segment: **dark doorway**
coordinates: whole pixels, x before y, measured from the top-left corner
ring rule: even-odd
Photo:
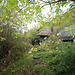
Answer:
[[[72,40],[61,40],[64,42],[73,42],[73,38]]]
[[[46,36],[47,38],[49,37],[45,35],[41,35],[40,38],[44,39]]]

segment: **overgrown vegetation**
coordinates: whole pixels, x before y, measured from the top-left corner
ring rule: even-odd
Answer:
[[[75,74],[74,70],[75,68],[75,63],[74,65],[75,59],[75,43],[69,42],[64,42],[63,44],[63,42],[59,44],[56,44],[58,45],[54,44],[50,44],[52,43],[51,42],[47,43],[43,45],[41,45],[37,48],[31,49],[31,55],[33,55],[33,57],[39,57],[40,59],[40,61],[41,59],[46,66],[47,66],[44,70],[47,68],[47,70],[51,70],[47,72],[49,73],[50,72],[54,74],[52,75],[64,75],[62,74],[66,75],[64,74],[68,75],[66,74],[73,75]],[[46,73],[44,74],[44,72],[42,73],[43,72],[39,73],[44,75],[46,75]],[[40,66],[38,67],[42,69]],[[52,45],[57,45],[55,46]],[[37,68],[37,70],[36,73],[38,70]],[[48,73],[47,75],[49,75]],[[52,42],[53,43],[53,40]]]
[[[61,29],[67,26],[69,31],[70,30],[71,30],[71,26],[74,30],[75,26],[75,7],[75,1],[74,0],[63,0],[65,1],[59,0],[55,0],[51,1],[47,0],[46,1],[42,0],[5,0],[0,0],[0,75],[75,75],[75,43],[73,42],[62,42],[60,38],[59,40],[60,37],[57,36],[57,32]],[[41,42],[42,40],[37,30],[45,27],[47,27],[54,28],[54,32],[51,32],[49,38],[45,37],[44,40],[49,39],[48,40],[48,42]],[[27,25],[33,21],[38,23],[38,28],[34,28],[30,30],[27,29]],[[45,5],[49,5],[50,9],[49,12],[53,12],[52,14],[48,13],[46,17],[42,12],[44,9],[45,11],[44,6],[47,6]],[[67,8],[66,13],[61,9],[65,6],[70,8]],[[75,38],[75,34],[73,34],[73,38]],[[51,15],[56,14],[55,17]],[[52,9],[55,9],[55,11],[52,11]],[[70,27],[68,27],[69,25]]]
[[[0,35],[0,70],[1,74],[2,74],[6,75],[4,74],[9,75],[10,74],[11,75],[13,71],[14,72],[18,70],[17,68],[21,68],[22,67],[23,68],[25,64],[26,61],[27,63],[28,61],[27,60],[25,61],[24,58],[24,53],[29,50],[32,46],[33,45],[29,44],[28,40],[26,41],[24,36],[22,32],[22,35],[21,32],[17,31],[16,28],[11,27],[13,26],[7,25],[4,25],[0,26],[1,27],[0,30],[1,28]],[[20,65],[21,62],[23,65]],[[20,60],[23,59],[22,61]],[[16,65],[16,69],[15,67]],[[24,62],[24,65],[23,63]]]

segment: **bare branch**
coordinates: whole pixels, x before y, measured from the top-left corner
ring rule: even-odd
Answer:
[[[28,3],[17,12],[19,12],[24,8],[28,6],[31,2]]]
[[[47,3],[51,4],[57,3],[63,0],[58,0],[60,1],[50,2]]]
[[[58,1],[50,2],[50,1],[43,1],[43,0],[39,0],[45,3],[53,4],[64,0],[58,0]],[[64,1],[65,1],[65,0]]]
[[[39,0],[45,3],[49,3],[47,4],[46,5],[49,5],[60,2],[61,1],[63,0],[61,0],[53,2],[48,1],[48,2],[41,0]],[[43,8],[45,5],[44,5],[40,8]]]
[[[39,0],[45,3],[50,3],[47,1]]]
[[[42,5],[44,6],[41,6],[42,9],[45,5]],[[46,6],[49,5],[51,4],[46,4]]]
[[[46,4],[44,3],[40,3],[39,5]]]

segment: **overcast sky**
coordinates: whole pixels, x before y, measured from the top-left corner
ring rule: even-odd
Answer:
[[[50,6],[48,5],[49,6],[45,6],[43,10],[42,8],[42,13],[45,17],[46,15],[46,18],[48,18],[48,14],[51,14],[50,10]],[[33,20],[32,23],[27,25],[28,29],[31,29],[37,26],[37,22],[36,24]],[[65,5],[62,9],[62,6],[61,8],[63,11],[65,13],[69,7],[69,6],[68,4],[65,8]],[[55,12],[53,15],[55,16]],[[52,10],[55,11],[55,9]]]
[[[42,13],[46,18],[50,18],[48,16],[48,14],[51,14],[51,16],[55,16],[56,14],[55,12],[53,15],[51,11],[50,13],[50,8],[51,10],[50,5],[46,5],[48,6],[44,6],[44,9],[42,9]],[[27,24],[28,29],[31,29],[37,26],[37,23],[33,21],[32,22],[31,24]],[[69,3],[68,5],[65,6],[67,7],[63,6],[65,7],[61,7],[61,8],[64,14],[66,12],[69,7]],[[52,10],[53,11],[55,11],[54,7]],[[20,1],[18,0],[20,5],[21,5]],[[40,3],[44,3],[42,2],[40,1]],[[43,0],[46,1],[48,0]],[[40,6],[42,6],[41,4]],[[52,5],[52,7],[53,7],[53,6]]]

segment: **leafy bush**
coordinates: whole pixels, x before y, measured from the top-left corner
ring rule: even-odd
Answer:
[[[55,71],[57,72],[55,73],[67,73],[71,72],[69,73],[74,72],[75,66],[75,62],[74,64],[75,60],[75,43],[66,42],[64,43],[60,43],[62,44],[58,46],[58,49],[57,49],[52,53],[51,54],[50,58],[49,56],[50,60],[48,63],[48,66],[54,70]]]
[[[29,31],[24,33],[25,38],[30,42],[28,43],[31,43],[33,45],[38,45],[40,41],[41,40],[38,32],[36,28],[34,28],[30,30]]]
[[[35,67],[35,71],[37,75],[52,75],[50,70],[48,68],[41,66],[39,67]]]
[[[13,63],[15,62],[13,61],[18,61],[19,60],[23,57],[23,53],[31,48],[31,44],[27,43],[29,42],[24,42],[24,40],[22,40],[23,35],[20,35],[22,34],[18,31],[16,31],[16,29],[11,27],[10,25],[8,29],[8,27],[3,25],[0,29],[3,28],[3,31],[0,32],[0,65],[1,63],[0,67],[1,65],[1,70],[0,71],[4,68],[8,66]],[[3,39],[4,38],[6,39]]]
[[[72,75],[70,74],[75,74],[74,69],[75,71],[75,62],[74,64],[75,60],[75,43],[71,42],[62,42],[59,40],[52,43],[50,42],[52,41],[51,39],[49,43],[45,43],[44,45],[41,45],[36,48],[33,48],[33,50],[31,50],[31,54],[32,53],[34,57],[40,57],[40,61],[41,59],[44,63],[45,64],[49,67],[48,68],[52,70],[53,72],[54,70],[54,74],[55,73],[58,75],[67,74]],[[53,47],[51,46],[54,45]]]

